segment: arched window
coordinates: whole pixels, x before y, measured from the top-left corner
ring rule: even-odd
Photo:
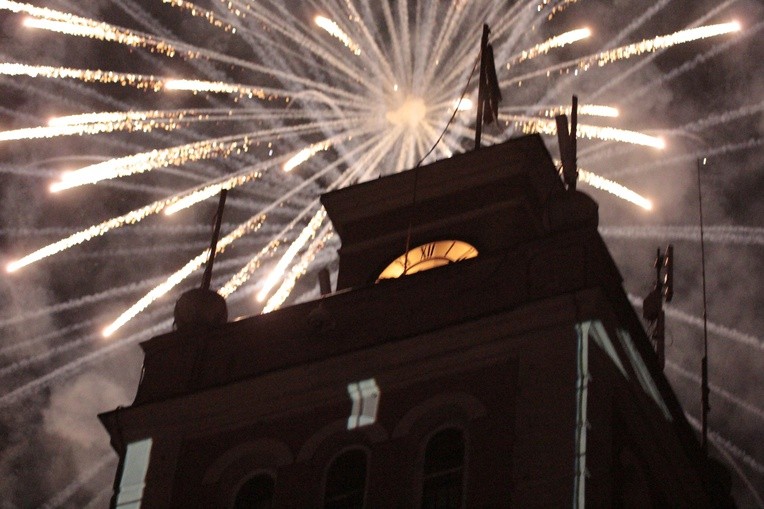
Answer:
[[[247,480],[240,488],[236,496],[233,509],[270,509],[272,506],[275,482],[272,476],[268,474],[259,474]]]
[[[367,471],[367,453],[361,449],[351,449],[341,454],[334,459],[327,472],[325,488],[324,507],[328,509],[361,509],[364,505]]]
[[[454,428],[448,428],[438,432],[430,438],[425,451],[422,493],[422,509],[457,509],[462,507],[465,445],[462,431]]]

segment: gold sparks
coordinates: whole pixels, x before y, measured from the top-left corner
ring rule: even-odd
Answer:
[[[547,16],[547,20],[551,21],[555,15],[561,12],[566,9],[570,5],[575,3],[579,0],[560,0],[562,1],[555,2]],[[552,0],[541,0],[537,6],[537,11],[540,12],[546,7],[550,4],[552,4]]]
[[[205,19],[212,25],[222,29],[227,32],[236,33],[236,28],[218,18],[213,11],[204,9],[199,6],[184,0],[161,0],[165,3],[186,11],[195,17],[200,17]]]
[[[92,226],[35,251],[7,265],[6,270],[10,273],[36,262],[104,234],[113,229],[129,224],[134,224],[153,214],[160,212],[165,207],[177,199],[172,197],[167,199],[158,201],[144,207],[132,211],[124,215],[112,218],[97,225]]]
[[[314,19],[315,24],[323,29],[328,33],[339,40],[356,55],[361,55],[362,49],[333,21],[323,16],[318,15]]]
[[[262,258],[266,255],[277,249],[280,244],[279,239],[274,239],[263,248],[243,267],[221,287],[218,293],[225,298],[229,297],[233,293],[242,285],[248,281],[253,273],[260,267]]]
[[[39,77],[58,79],[75,79],[88,83],[118,84],[157,92],[163,89],[178,91],[182,91],[237,94],[243,97],[273,100],[279,98],[278,94],[260,87],[238,84],[197,80],[173,79],[162,78],[156,76],[91,69],[81,69],[47,66],[40,66],[12,63],[0,63],[0,75]],[[283,99],[288,102],[287,98]]]
[[[50,192],[56,192],[109,179],[117,178],[144,172],[163,167],[218,157],[227,157],[235,152],[247,152],[250,143],[247,137],[237,139],[233,137],[221,139],[203,141],[171,148],[151,151],[114,159],[92,165],[62,174],[60,181],[50,185]]]
[[[140,89],[145,89],[157,91],[161,90],[163,83],[162,79],[155,76],[99,70],[81,69],[47,66],[38,66],[14,63],[0,63],[0,75],[13,76],[27,76],[35,78],[40,77],[58,79],[75,79],[89,83],[119,84],[123,86],[130,86]]]
[[[609,127],[605,127],[582,124],[578,124],[577,131],[578,136],[590,139],[597,139],[605,141],[613,141],[645,146],[658,149],[662,149],[666,146],[665,141],[661,138],[638,132]],[[548,135],[557,135],[557,130],[555,121],[549,119],[518,116],[511,115],[501,118],[513,123],[526,134],[535,132]]]
[[[266,91],[262,88],[244,85],[221,82],[216,82],[197,80],[175,79],[171,79],[164,82],[164,89],[169,90],[190,91],[195,93],[202,92],[216,93],[235,94],[251,98],[255,97],[264,100],[267,96]]]
[[[600,53],[584,62],[580,63],[578,67],[584,70],[594,63],[602,66],[614,61],[627,59],[633,56],[668,48],[676,45],[693,41],[740,31],[742,27],[737,21],[700,27],[679,31],[669,35],[660,36]]]
[[[76,36],[85,37],[106,41],[111,41],[134,47],[142,47],[171,56],[175,56],[177,50],[172,44],[145,34],[68,13],[7,0],[0,0],[0,10],[6,10],[16,13],[30,15],[23,22],[24,26],[31,28],[40,29]],[[195,52],[187,52],[187,56],[196,57]]]
[[[0,141],[23,140],[50,138],[73,135],[89,135],[119,131],[133,132],[138,131],[149,132],[156,128],[159,128],[170,131],[176,128],[184,117],[184,113],[178,112],[145,111],[143,112],[114,112],[92,113],[53,118],[48,122],[48,126],[44,126],[4,131],[0,131]]]
[[[659,36],[591,55],[572,61],[566,62],[500,82],[502,86],[514,84],[522,84],[523,81],[540,76],[550,77],[553,73],[565,74],[571,71],[575,74],[589,70],[594,65],[601,67],[611,63],[685,43],[740,31],[743,27],[736,21],[725,23],[705,26],[679,31],[669,35]]]
[[[602,105],[585,104],[578,106],[578,115],[587,116],[593,116],[611,118],[617,118],[620,113],[618,109],[614,107]],[[548,108],[540,112],[546,117],[554,117],[563,114],[570,116],[572,112],[571,106],[555,106],[557,107]]]
[[[551,38],[546,41],[535,46],[528,50],[523,51],[519,54],[511,58],[506,65],[506,69],[510,69],[512,65],[535,58],[540,55],[547,54],[551,49],[560,48],[587,38],[591,36],[591,30],[588,28],[582,28],[567,32]]]

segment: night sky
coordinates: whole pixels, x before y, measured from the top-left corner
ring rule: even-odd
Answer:
[[[483,20],[492,26],[500,82],[637,41],[694,27],[738,20],[743,30],[576,72],[535,77],[504,86],[500,126],[486,126],[484,142],[499,141],[520,133],[508,115],[533,115],[545,106],[568,104],[573,93],[583,102],[618,107],[619,118],[582,117],[580,122],[643,132],[666,140],[665,150],[597,140],[580,140],[578,166],[624,185],[653,201],[651,212],[584,184],[578,187],[599,202],[601,232],[621,270],[627,292],[637,303],[653,287],[655,248],[675,245],[675,296],[667,311],[667,374],[692,423],[700,420],[700,363],[703,341],[697,159],[708,156],[701,177],[705,232],[711,398],[711,452],[733,471],[734,494],[740,507],[764,507],[764,319],[760,310],[764,304],[764,114],[764,6],[760,0],[578,0],[546,21],[529,1],[501,28],[501,17],[512,2],[440,2],[424,2],[420,17],[412,0],[408,27],[388,27],[380,8],[358,3],[358,23],[350,23],[342,1],[272,2],[282,27],[258,19],[257,11],[271,2],[240,2],[255,7],[245,18],[236,18],[217,0],[197,2],[237,29],[235,34],[158,0],[37,1],[33,4],[124,27],[227,56],[230,60],[172,57],[154,51],[22,26],[24,15],[0,9],[0,62],[116,71],[268,87],[280,92],[264,100],[233,94],[137,89],[114,84],[0,74],[0,131],[42,126],[52,117],[94,112],[195,109],[233,112],[233,117],[215,122],[179,123],[177,130],[122,131],[34,140],[0,141],[0,259],[3,265],[71,234],[166,197],[266,162],[258,178],[229,192],[222,234],[268,208],[267,219],[257,231],[241,238],[216,260],[213,287],[217,289],[274,239],[280,242],[263,257],[252,278],[228,299],[230,317],[258,314],[264,305],[254,299],[267,275],[317,210],[313,201],[358,165],[369,166],[361,180],[408,168],[428,151],[446,124],[476,59]],[[107,339],[100,331],[156,285],[207,247],[217,200],[212,198],[170,217],[160,214],[98,237],[7,275],[0,280],[0,507],[105,507],[110,493],[117,459],[95,414],[132,402],[143,361],[138,342],[171,329],[173,304],[183,290],[200,285],[200,270]],[[144,152],[246,132],[254,141],[242,152],[158,169],[52,194],[47,188],[64,171]],[[443,16],[427,24],[426,9],[454,4],[459,28],[445,46],[431,79],[408,79],[402,70],[428,63]],[[286,303],[316,298],[316,271],[325,265],[336,271],[337,237],[331,237],[315,257]],[[506,68],[512,56],[555,35],[585,26],[593,30],[590,38]],[[432,159],[472,148],[473,113],[458,113]],[[362,49],[358,56],[312,22],[317,13],[337,20]],[[330,138],[336,141],[287,175],[280,167],[292,152]],[[402,132],[374,162],[362,159],[374,149],[361,146],[376,134]],[[425,104],[429,131],[414,122],[398,125],[392,111],[419,111],[411,105]],[[399,81],[394,91],[380,74],[386,67]],[[377,42],[379,53],[370,49],[362,27]],[[453,49],[463,41],[475,41],[467,52]],[[546,135],[546,144],[556,156],[556,139]],[[359,116],[365,122],[366,132],[350,122]],[[465,97],[476,97],[474,77]],[[434,83],[447,91],[436,98]],[[338,166],[308,180],[339,160]],[[257,66],[237,65],[231,58]]]

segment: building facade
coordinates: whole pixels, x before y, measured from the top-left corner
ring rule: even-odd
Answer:
[[[144,371],[133,405],[100,415],[120,459],[111,506],[120,508],[371,507],[727,507],[729,495],[709,484],[701,451],[622,286],[621,277],[597,230],[597,205],[585,194],[565,189],[541,139],[536,134],[324,195],[322,201],[342,242],[336,290],[314,301],[224,324],[191,324],[143,343]]]

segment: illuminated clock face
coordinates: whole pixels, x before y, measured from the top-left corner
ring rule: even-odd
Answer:
[[[395,278],[434,268],[475,257],[479,254],[477,249],[465,242],[457,240],[440,240],[421,245],[410,250],[394,260],[379,275],[378,280]]]

